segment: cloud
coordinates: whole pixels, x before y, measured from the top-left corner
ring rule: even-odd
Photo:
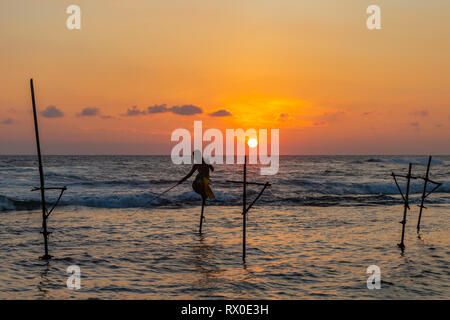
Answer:
[[[362,116],[366,116],[370,115],[374,113],[373,111],[367,111],[369,112],[364,112],[363,111]]]
[[[99,108],[95,107],[87,107],[83,109],[82,109],[81,113],[77,115],[82,117],[87,116],[96,116],[100,114],[100,112]]]
[[[319,121],[315,121],[313,124],[313,126],[326,126],[328,123],[326,121],[322,120],[317,120]]]
[[[417,117],[425,117],[429,115],[429,114],[428,110],[424,110],[426,109],[422,110],[417,110],[413,112],[412,111],[412,115],[416,116]]]
[[[222,109],[211,113],[209,113],[209,116],[216,117],[222,117],[231,116],[232,114],[228,111],[224,109]]]
[[[180,115],[190,115],[199,114],[203,113],[203,110],[199,107],[192,105],[183,105],[181,106],[174,106],[170,108],[170,112]]]
[[[159,105],[149,106],[148,109],[147,108],[149,114],[164,113],[169,111],[169,110],[166,105],[167,104],[163,104]]]
[[[147,112],[138,109],[137,106],[133,106],[130,108],[128,108],[125,114],[125,116],[136,116],[145,115],[146,113]]]
[[[322,113],[319,117],[317,117],[318,120],[325,121],[329,123],[338,121],[339,120],[346,114],[346,111],[342,111],[338,110],[339,111],[326,112]]]
[[[64,113],[54,106],[50,105],[51,106],[47,106],[47,108],[43,111],[40,112],[40,113],[43,117],[50,118],[59,118],[64,116]]]
[[[77,114],[77,116],[82,117],[95,117],[97,116],[101,118],[102,119],[112,119],[115,117],[108,115],[103,115],[98,107],[87,107],[82,109],[81,113]]]
[[[135,106],[134,106],[126,110],[125,116],[139,116],[147,114],[155,114],[171,112],[171,113],[179,115],[185,115],[190,116],[188,115],[200,114],[204,111],[199,107],[192,105],[173,106],[168,108],[166,104],[162,104],[160,105],[156,105],[150,106],[145,110],[140,110]]]
[[[280,113],[282,114],[279,114],[276,118],[277,121],[286,122],[284,121],[294,120],[294,118],[288,114],[284,113]]]
[[[0,124],[4,125],[8,125],[13,124],[14,120],[13,122],[13,119],[9,118],[7,118],[5,119],[1,121],[0,120]]]

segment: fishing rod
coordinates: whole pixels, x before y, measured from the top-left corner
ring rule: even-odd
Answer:
[[[154,195],[158,198],[161,198],[164,194],[168,192],[180,184],[179,181],[177,184],[171,187],[159,194],[154,192],[149,191],[149,193]],[[137,208],[132,214],[131,213],[128,217],[134,216],[139,210],[141,208]],[[154,201],[157,198],[150,200],[150,203]]]
[[[178,182],[178,183],[171,187],[159,194],[158,195],[159,197],[163,195],[171,190],[180,184],[180,182]]]

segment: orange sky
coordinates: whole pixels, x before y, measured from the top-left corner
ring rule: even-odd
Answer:
[[[39,111],[54,105],[64,116],[49,118],[40,116],[43,153],[56,154],[168,154],[172,146],[170,135],[175,128],[192,129],[194,120],[203,120],[203,129],[212,128],[280,128],[280,153],[288,154],[449,154],[450,140],[450,1],[375,1],[381,7],[382,30],[366,29],[366,8],[374,1],[229,0],[225,1],[199,0],[61,1],[5,0],[0,3],[0,32],[2,47],[0,55],[0,154],[35,153],[28,78],[34,77]],[[82,13],[82,30],[67,30],[65,22],[68,16],[65,11],[69,4],[80,5]],[[126,116],[126,111],[133,106],[144,112],[148,106],[163,105],[170,110],[163,113]],[[179,115],[170,111],[171,106],[193,105],[202,109],[203,114]],[[98,115],[79,116],[84,108],[97,108]],[[215,117],[209,114],[218,110],[227,110],[231,116]]]

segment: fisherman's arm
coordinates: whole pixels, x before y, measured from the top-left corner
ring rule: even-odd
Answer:
[[[194,165],[189,173],[177,183],[180,184],[187,180],[190,176],[191,177],[196,170],[197,169],[195,165]]]

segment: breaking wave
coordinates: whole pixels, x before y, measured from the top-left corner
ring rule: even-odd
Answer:
[[[402,175],[406,173],[408,163],[421,164],[413,167],[415,175],[423,175],[428,158],[420,156],[293,156],[281,157],[279,174],[272,176],[260,176],[257,166],[249,166],[249,180],[272,183],[272,187],[266,190],[257,205],[324,206],[394,205],[402,202],[397,188],[390,174],[393,171]],[[184,206],[198,206],[201,198],[193,192],[188,182],[178,187],[161,197],[157,195],[171,186],[189,171],[190,166],[178,166],[171,164],[170,157],[158,156],[104,156],[100,157],[80,156],[46,156],[45,163],[46,186],[67,186],[68,190],[64,194],[60,204],[101,208],[178,208]],[[30,192],[31,187],[39,185],[39,175],[35,166],[35,157],[19,156],[0,156],[0,211],[23,210],[32,210],[40,208],[40,197],[38,192]],[[216,165],[211,184],[217,199],[208,200],[208,205],[225,206],[241,205],[242,197],[242,189],[240,185],[230,185],[226,180],[239,180],[242,176],[242,166]],[[441,182],[442,186],[431,196],[427,199],[427,203],[450,204],[450,156],[445,156],[433,157],[431,173],[432,179]],[[423,191],[423,180],[412,180],[410,192],[412,201],[418,201]],[[260,187],[249,186],[248,193],[249,202],[259,191]],[[56,200],[58,194],[50,191],[45,194],[49,204]],[[405,180],[400,177],[399,181],[401,188],[405,186]]]

